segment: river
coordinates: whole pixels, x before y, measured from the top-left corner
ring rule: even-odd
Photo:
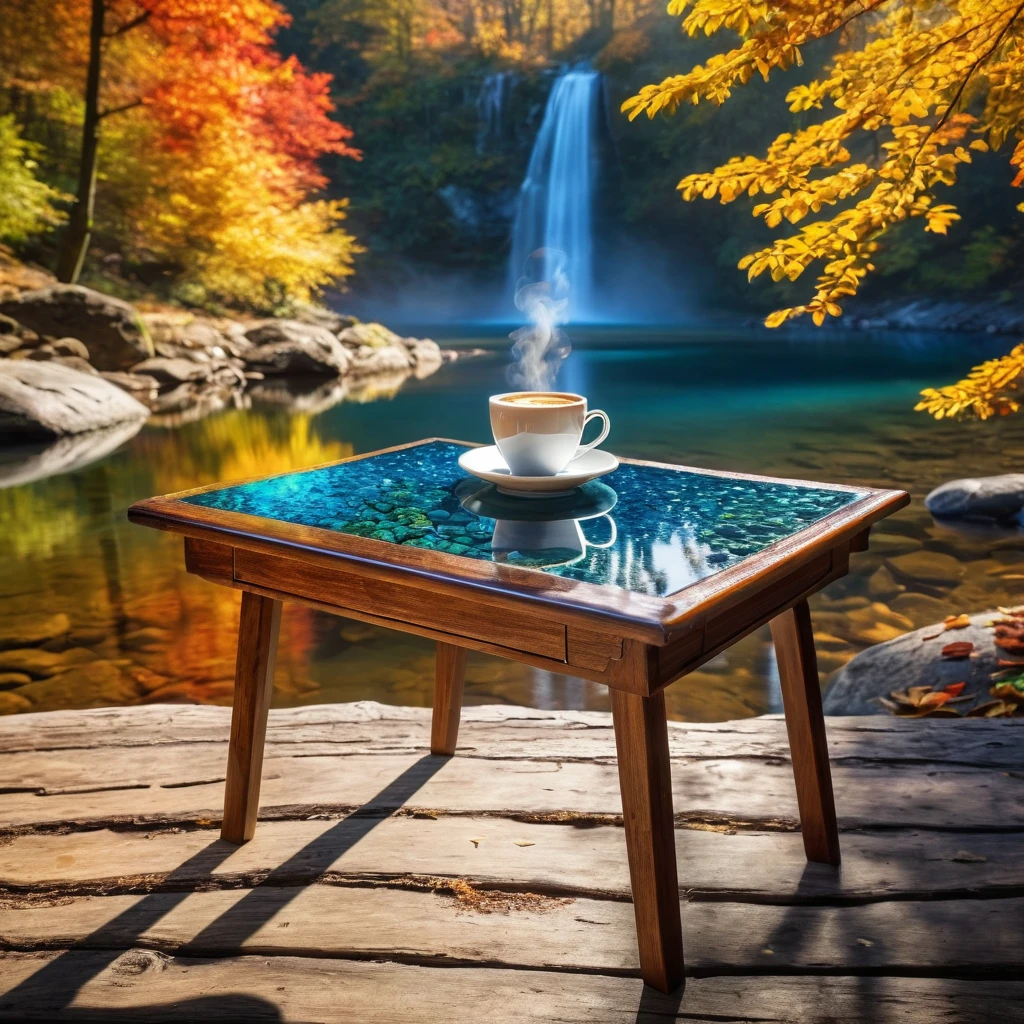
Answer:
[[[911,410],[920,387],[955,381],[970,365],[1007,349],[1007,338],[936,335],[873,336],[858,332],[779,334],[766,332],[607,328],[571,331],[574,352],[562,367],[559,387],[584,393],[612,416],[612,433],[605,447],[627,456],[808,479],[906,488],[914,503],[875,530],[871,552],[855,556],[851,573],[813,601],[823,679],[860,649],[949,614],[1019,602],[1024,571],[1024,534],[998,530],[958,530],[933,522],[921,500],[931,488],[951,477],[1012,471],[1024,461],[1024,417],[985,423],[937,423]],[[454,362],[422,382],[410,379],[397,393],[367,391],[316,416],[275,407],[227,410],[173,429],[148,426],[113,454],[78,471],[0,491],[0,617],[27,612],[65,612],[71,620],[71,635],[51,645],[57,657],[32,668],[33,682],[6,681],[0,651],[0,710],[9,712],[164,701],[230,703],[238,594],[184,574],[180,539],[128,524],[124,511],[135,499],[209,483],[281,472],[428,436],[488,441],[486,395],[505,389],[506,341],[498,328],[443,329],[432,335],[443,344],[485,346],[493,355]],[[370,699],[410,706],[431,703],[432,644],[296,606],[285,606],[275,684],[275,706]],[[766,628],[668,690],[669,712],[676,718],[711,722],[779,710],[777,678]],[[553,708],[607,708],[606,694],[601,686],[471,653],[467,670],[466,703],[511,703]]]

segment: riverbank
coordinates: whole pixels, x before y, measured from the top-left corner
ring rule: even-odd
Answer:
[[[175,427],[229,406],[244,408],[256,401],[304,412],[321,412],[345,399],[397,389],[409,376],[421,379],[434,373],[444,363],[472,353],[441,349],[433,340],[400,336],[381,324],[360,322],[322,307],[304,307],[290,317],[220,316],[150,303],[133,304],[84,287],[58,284],[50,274],[3,256],[0,265],[0,433],[11,440],[51,439],[146,422]]]

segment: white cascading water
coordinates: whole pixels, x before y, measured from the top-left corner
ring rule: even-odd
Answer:
[[[490,74],[483,79],[476,103],[478,115],[477,153],[483,154],[491,144],[500,144],[504,131],[504,111],[507,95],[512,90],[513,76],[511,72],[503,71]]]
[[[596,141],[602,76],[591,70],[578,67],[562,75],[554,82],[518,198],[512,235],[510,274],[513,291],[530,253],[541,248],[567,254],[570,285],[568,319],[576,323],[601,320],[593,277],[593,200],[598,168]]]

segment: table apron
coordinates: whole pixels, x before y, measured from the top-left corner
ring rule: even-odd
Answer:
[[[185,538],[186,569],[213,582],[287,602],[296,602],[320,610],[586,679],[640,695],[650,695],[691,672],[757,628],[846,573],[849,553],[846,544],[813,558],[733,605],[702,616],[663,647],[626,637],[597,625],[590,629],[562,621],[550,614],[532,614],[517,608],[498,608],[489,604],[360,575],[331,566],[194,539]]]

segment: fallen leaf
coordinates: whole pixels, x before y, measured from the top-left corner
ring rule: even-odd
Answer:
[[[948,701],[951,695],[941,691],[934,691],[924,695],[919,702],[919,707],[940,707]]]
[[[960,614],[947,616],[944,620],[943,625],[945,630],[959,629],[967,627],[971,625],[970,616],[964,612]]]
[[[967,717],[1012,717],[1016,709],[1015,705],[1009,703],[1001,700],[995,700],[974,708],[967,713]]]
[[[1005,701],[1009,701],[1024,704],[1024,684],[1018,685],[1019,680],[1003,681],[992,687],[990,691],[992,695]]]
[[[941,629],[940,632],[934,633],[935,634],[922,635],[921,638],[922,641],[926,641],[938,638],[942,633]]]
[[[952,856],[951,860],[955,862],[964,863],[982,863],[987,862],[987,857],[964,850],[959,850]]]
[[[998,659],[997,662],[998,667],[1003,668],[1013,668],[1018,667],[1024,672],[1024,661],[1019,661],[1004,659]]]
[[[519,841],[515,841],[514,844],[519,847],[531,847],[537,844],[531,841],[521,840]]]
[[[855,942],[859,945],[867,947],[873,947],[873,941],[865,938],[857,938]]]
[[[484,837],[475,837],[468,840],[473,844],[475,848],[478,848]]]
[[[959,697],[966,685],[965,681],[949,684],[944,687],[944,691],[952,697]]]
[[[960,659],[968,657],[974,650],[974,643],[966,641],[960,641],[947,644],[941,649],[941,657],[949,659]]]

